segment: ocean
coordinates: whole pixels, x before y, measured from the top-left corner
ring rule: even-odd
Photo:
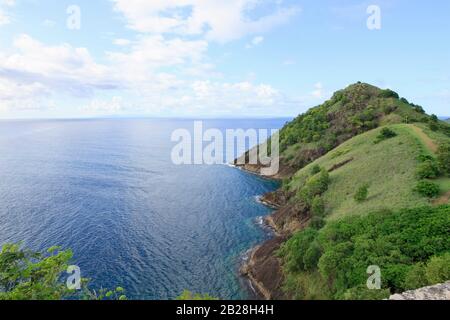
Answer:
[[[268,231],[257,224],[261,217],[270,213],[270,209],[259,203],[256,197],[279,187],[276,183],[225,165],[173,165],[170,152],[176,143],[171,141],[171,133],[178,128],[193,129],[193,120],[145,119],[93,119],[89,120],[42,120],[0,121],[0,243],[17,242],[35,250],[42,250],[55,245],[73,250],[74,256],[72,263],[80,267],[82,277],[90,279],[90,288],[107,288],[124,287],[128,299],[174,299],[185,289],[226,299],[244,299],[250,297],[237,272],[240,261],[247,250],[270,236]],[[281,128],[287,119],[247,120],[204,120],[205,127],[221,129],[246,128]]]

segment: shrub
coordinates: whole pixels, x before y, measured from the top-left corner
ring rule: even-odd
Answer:
[[[380,97],[385,98],[392,98],[399,99],[399,94],[389,89],[384,89],[386,90],[382,90],[380,94]]]
[[[323,217],[323,216],[325,212],[325,205],[322,197],[318,196],[317,196],[313,199],[312,203],[311,208],[312,213],[314,216]]]
[[[414,265],[409,271],[406,275],[405,278],[403,287],[408,290],[412,290],[418,288],[424,287],[428,285],[429,283],[426,276],[426,267],[424,263],[423,262],[419,262]]]
[[[318,165],[314,165],[311,170],[311,175],[314,175],[320,172],[321,170],[320,166]]]
[[[315,241],[311,243],[309,247],[306,251],[303,258],[303,262],[305,270],[311,271],[317,268],[317,264],[320,258],[322,253],[322,249],[320,245],[317,241]]]
[[[432,160],[427,160],[420,164],[417,169],[416,172],[416,176],[420,179],[432,179],[436,178],[440,175],[440,171],[438,163],[434,159]]]
[[[450,176],[450,143],[448,142],[447,142],[440,145],[437,152],[437,161],[441,171],[446,174]]]
[[[305,271],[304,255],[311,245],[316,240],[318,232],[312,228],[308,228],[298,233],[293,236],[293,237],[283,244],[279,251],[279,255],[283,258],[285,265],[290,272],[296,272]]]
[[[439,195],[440,191],[440,187],[436,184],[432,182],[426,180],[423,180],[419,181],[414,190],[421,195],[429,198],[433,198]]]
[[[300,189],[299,193],[300,197],[306,204],[311,205],[314,197],[322,194],[327,191],[330,178],[329,179],[329,174],[324,168],[319,173],[309,178],[304,186]]]
[[[389,298],[390,294],[390,290],[388,289],[372,290],[368,289],[366,285],[361,285],[356,287],[349,289],[344,293],[343,298],[345,300],[381,300]]]
[[[403,97],[399,100],[402,102],[406,104],[409,104],[409,101],[405,98]]]
[[[428,280],[430,284],[442,283],[450,279],[450,253],[446,253],[441,256],[436,256],[431,258],[426,267],[425,273]]]
[[[359,203],[363,202],[366,200],[367,200],[369,188],[370,187],[366,184],[362,186],[358,188],[358,189],[354,196],[355,201]]]
[[[310,225],[310,226],[312,229],[319,230],[325,226],[325,221],[323,217],[318,216],[314,216],[311,218]]]
[[[375,144],[379,143],[383,141],[397,136],[397,134],[392,130],[388,128],[383,128],[380,133],[377,137],[375,141]]]

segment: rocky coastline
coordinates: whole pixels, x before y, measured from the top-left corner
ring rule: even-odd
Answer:
[[[305,226],[309,219],[309,214],[302,214],[302,209],[287,203],[290,195],[285,193],[281,188],[275,191],[266,194],[258,198],[259,202],[275,210],[263,220],[266,226],[273,230],[273,237],[252,249],[251,249],[247,260],[243,262],[239,270],[241,275],[249,280],[257,296],[262,299],[269,300],[285,300],[290,298],[283,290],[284,279],[281,262],[276,253],[279,248],[287,239],[289,235]],[[259,170],[258,166],[250,165],[236,165],[236,167],[250,173],[259,175]],[[263,177],[279,181],[282,177],[278,175],[270,177],[263,176]]]

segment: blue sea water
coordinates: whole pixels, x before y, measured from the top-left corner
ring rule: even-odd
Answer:
[[[268,214],[270,210],[257,202],[256,197],[277,187],[276,183],[225,165],[205,166],[177,166],[172,164],[170,156],[174,143],[169,139],[173,130],[179,128],[193,129],[192,120],[132,119],[0,121],[0,244],[22,241],[25,246],[40,250],[56,245],[72,249],[74,253],[73,263],[81,268],[82,276],[91,279],[90,286],[95,288],[123,286],[129,299],[172,299],[186,289],[228,299],[248,298],[248,293],[242,285],[237,273],[239,259],[245,251],[269,236],[256,222],[257,218]],[[286,120],[207,120],[204,126],[222,129],[231,128],[280,128]]]

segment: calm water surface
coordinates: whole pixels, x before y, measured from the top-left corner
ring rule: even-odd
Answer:
[[[39,250],[55,245],[73,249],[74,263],[80,266],[83,277],[91,278],[92,287],[107,287],[124,286],[130,299],[167,299],[176,297],[185,289],[231,299],[247,298],[247,292],[241,285],[236,272],[236,267],[242,253],[268,236],[255,222],[257,218],[269,213],[269,209],[258,203],[255,197],[278,187],[275,183],[227,166],[176,166],[171,163],[170,153],[174,143],[170,141],[171,132],[177,128],[193,129],[193,122],[188,120],[107,119],[101,120],[5,121],[0,121],[0,243],[23,241],[26,246]],[[280,128],[286,120],[208,120],[204,126],[220,128]]]

